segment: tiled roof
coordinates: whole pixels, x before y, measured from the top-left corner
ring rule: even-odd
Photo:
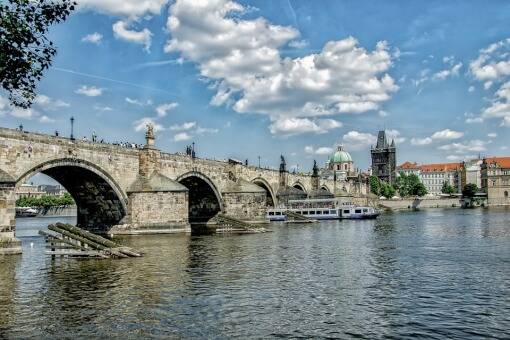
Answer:
[[[498,164],[499,167],[504,168],[510,168],[510,157],[491,157],[485,159],[484,162],[488,164],[494,163]]]
[[[463,163],[437,163],[435,164],[428,164],[420,165],[419,167],[421,171],[426,172],[444,172],[456,170],[461,168],[462,164]]]
[[[419,169],[419,167],[416,162],[412,163],[412,162],[407,161],[397,167],[399,169]]]

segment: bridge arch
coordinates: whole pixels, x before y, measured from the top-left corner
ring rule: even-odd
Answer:
[[[297,181],[291,186],[302,191],[305,193],[307,193],[307,192],[304,185],[299,181]]]
[[[42,173],[52,178],[61,184],[70,194],[76,202],[78,211],[77,224],[83,228],[100,232],[105,232],[113,226],[120,223],[122,219],[127,213],[127,196],[118,183],[114,180],[112,176],[95,164],[85,160],[74,158],[63,158],[50,160],[37,165],[24,173],[16,179],[16,186],[20,185],[37,173]]]
[[[276,207],[276,197],[272,188],[272,187],[264,178],[260,177],[255,177],[251,182],[257,185],[262,188],[266,191],[266,206],[271,207]]]
[[[328,191],[330,194],[331,192],[331,191],[327,185],[323,184],[322,186],[321,184],[321,189]]]
[[[195,171],[191,171],[179,176],[179,177],[175,180],[185,186],[189,191],[188,202],[189,200],[189,221],[192,223],[199,223],[206,222],[220,212],[224,211],[223,202],[219,191],[211,179],[202,173]]]

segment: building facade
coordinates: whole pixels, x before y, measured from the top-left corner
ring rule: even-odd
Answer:
[[[483,161],[480,159],[473,159],[475,160],[466,161],[462,163],[462,170],[461,168],[462,173],[461,186],[463,187],[467,184],[475,184],[479,188],[481,188],[481,165]]]
[[[336,177],[338,181],[339,180],[346,180],[350,176],[354,175],[356,172],[354,167],[354,163],[350,154],[344,149],[343,145],[338,145],[335,153],[330,156],[325,166],[326,172],[330,178]]]
[[[372,174],[377,177],[381,180],[395,185],[396,177],[396,149],[395,144],[393,139],[390,144],[388,143],[385,131],[379,131],[376,146],[371,148],[372,170]]]
[[[487,195],[488,205],[510,205],[510,157],[492,157],[483,159],[481,166],[481,188]]]
[[[463,185],[462,182],[462,171],[463,167],[462,163],[444,163],[426,164],[418,165],[417,163],[405,162],[398,167],[398,174],[403,173],[407,175],[412,174],[417,175],[426,188],[430,195],[438,195],[442,193],[442,188],[445,182],[455,188],[456,193],[461,193]]]

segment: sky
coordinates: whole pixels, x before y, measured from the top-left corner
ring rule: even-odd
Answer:
[[[38,96],[29,110],[10,107],[6,92],[0,92],[0,126],[15,128],[21,123],[26,130],[66,135],[70,133],[70,116],[75,117],[75,137],[90,137],[93,131],[103,140],[143,143],[145,126],[149,121],[155,125],[157,147],[166,152],[183,152],[193,141],[198,156],[217,159],[236,158],[257,165],[259,155],[263,166],[278,167],[280,153],[284,155],[291,170],[310,171],[314,159],[323,164],[339,143],[350,152],[358,169],[367,169],[370,163],[370,146],[374,144],[378,130],[385,129],[397,146],[397,162],[412,161],[420,163],[451,162],[482,156],[509,155],[510,134],[510,1],[383,1],[275,0],[271,1],[185,0],[78,0],[78,9],[64,22],[52,27],[48,35],[58,48],[53,64],[37,87]]]

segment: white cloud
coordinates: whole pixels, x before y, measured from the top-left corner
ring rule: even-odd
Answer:
[[[45,115],[42,116],[37,120],[41,123],[51,123],[55,121],[55,120]]]
[[[156,107],[156,109],[155,109],[158,116],[159,117],[165,117],[169,111],[177,107],[178,107],[179,104],[175,102],[172,102],[168,103],[162,104]]]
[[[343,135],[343,140],[346,144],[348,149],[352,149],[353,150],[367,148],[370,146],[375,144],[377,140],[376,136],[369,133],[364,133],[356,131],[349,131],[348,133]]]
[[[378,113],[378,114],[380,117],[384,117],[388,116],[388,112],[383,110],[379,110]]]
[[[152,101],[150,99],[144,102],[141,101],[137,99],[133,99],[129,97],[125,97],[125,100],[127,103],[139,106],[144,106],[153,104],[152,103]]]
[[[446,69],[438,72],[436,73],[432,76],[432,80],[444,80],[449,77],[454,76],[458,76],[460,69],[464,65],[460,62],[451,67],[450,69]]]
[[[473,159],[475,159],[479,156],[473,155],[448,155],[446,158],[447,160],[452,161],[463,161]]]
[[[219,132],[219,130],[214,128],[209,128],[197,127],[195,131],[195,133],[201,135],[199,134],[204,134],[208,133],[210,134],[214,134]]]
[[[17,107],[12,107],[10,111],[8,114],[14,117],[18,118],[27,119],[31,119],[39,116],[40,115],[38,111],[32,108],[25,109]]]
[[[91,97],[94,97],[102,95],[103,90],[102,88],[98,88],[94,86],[90,86],[82,85],[81,87],[76,90],[75,89],[75,93],[80,94]]]
[[[432,138],[428,137],[424,138],[412,138],[411,141],[411,145],[420,146],[428,145],[432,143]]]
[[[169,0],[79,0],[79,6],[86,9],[92,9],[105,14],[130,17],[139,17],[148,14],[159,14],[162,8]]]
[[[95,105],[94,108],[95,110],[100,111],[113,111],[113,108],[112,108],[108,106],[103,106]]]
[[[470,86],[468,89],[468,92],[474,92],[475,88],[474,86]]]
[[[148,52],[150,50],[152,33],[149,29],[145,28],[140,31],[130,30],[129,27],[129,22],[123,21],[124,20],[119,20],[112,26],[115,38],[119,39],[144,45],[144,50]]]
[[[331,119],[317,119],[313,120],[306,118],[283,118],[275,121],[271,123],[270,128],[271,133],[276,134],[280,134],[283,136],[290,136],[298,134],[309,133],[321,134],[326,133],[330,130],[341,127],[342,123],[338,121]]]
[[[145,131],[148,124],[152,124],[155,132],[164,131],[165,129],[161,124],[157,123],[156,122],[153,118],[148,117],[144,117],[140,119],[133,122],[133,127],[136,132]]]
[[[485,144],[487,143],[480,140],[472,140],[459,143],[453,143],[445,145],[438,147],[439,150],[451,152],[455,154],[464,154],[467,152],[481,152],[486,150]]]
[[[92,33],[85,36],[80,40],[83,42],[87,42],[95,44],[100,44],[102,40],[103,36],[104,35],[97,33],[99,32],[96,32]]]
[[[193,137],[191,135],[186,132],[182,132],[180,133],[176,133],[178,134],[174,135],[174,141],[184,141],[189,140]]]
[[[331,147],[320,147],[316,149],[315,150],[313,146],[305,146],[304,150],[307,154],[326,155],[332,154],[334,151],[335,150]]]
[[[288,43],[289,47],[300,49],[301,49],[308,46],[308,41],[306,40],[294,40]]]
[[[490,138],[495,138],[499,135],[496,133],[489,133],[487,136]]]
[[[279,49],[299,37],[299,32],[293,28],[271,24],[265,18],[247,19],[241,18],[246,8],[235,1],[223,0],[207,1],[177,0],[171,7],[167,25],[171,38],[164,49],[168,53],[179,53],[182,58],[197,64],[201,76],[211,82],[216,93],[211,100],[211,105],[231,105],[234,110],[241,113],[258,113],[270,116],[272,134],[291,129],[293,133],[299,133],[322,130],[309,118],[346,112],[357,113],[378,109],[381,103],[387,101],[398,88],[394,81],[387,73],[393,63],[386,42],[379,42],[374,51],[370,52],[358,46],[358,41],[351,37],[341,40],[327,42],[320,52],[295,58],[281,58]]]
[[[49,97],[45,95],[37,95],[34,100],[34,104],[45,110],[57,110],[61,108],[68,107],[70,106],[70,104],[59,99],[56,100]]]
[[[392,129],[388,130],[386,130],[386,134],[389,139],[395,141],[395,143],[403,143],[406,139],[405,137],[401,136],[401,134],[398,130]]]
[[[192,121],[194,122],[186,122],[180,125],[172,125],[170,128],[170,130],[177,131],[182,131],[189,130],[195,127],[196,126],[196,122]]]
[[[507,53],[510,49],[510,38],[499,41],[480,51],[478,58],[470,62],[470,71],[474,78],[480,81],[491,81],[487,88],[491,86],[493,81],[498,80],[509,75],[510,75],[510,61]]]
[[[464,134],[464,133],[447,129],[443,129],[445,130],[438,131],[434,133],[431,137],[432,139],[437,140],[441,140],[456,139],[461,138]]]
[[[510,117],[508,116],[506,117],[504,117],[500,125],[500,126],[509,127],[510,127]]]

